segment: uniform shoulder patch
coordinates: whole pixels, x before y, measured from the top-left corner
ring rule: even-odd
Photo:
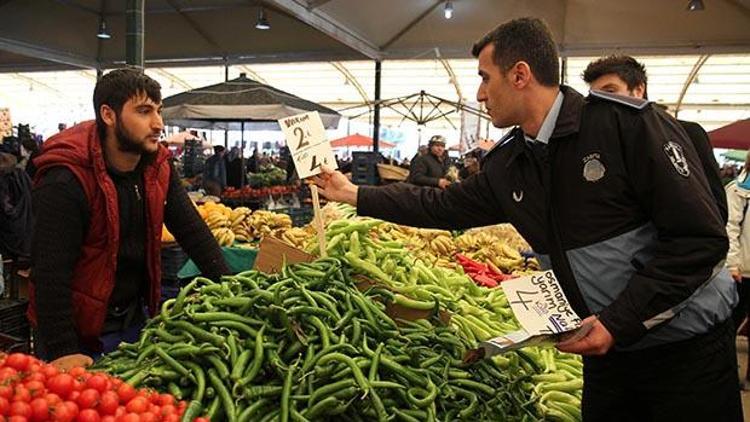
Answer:
[[[627,96],[618,95],[603,91],[595,90],[590,90],[590,96],[600,99],[617,103],[628,106],[635,109],[642,110],[651,103],[649,100]]]

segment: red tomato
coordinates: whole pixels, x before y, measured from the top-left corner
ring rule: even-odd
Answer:
[[[161,394],[159,398],[159,400],[158,404],[162,406],[169,405],[174,405],[175,401],[173,396],[169,394]]]
[[[64,403],[58,403],[52,410],[53,421],[64,422],[71,422],[75,417],[70,408]]]
[[[45,375],[41,372],[31,372],[25,379],[26,382],[35,381],[44,382],[47,380],[46,379]]]
[[[29,420],[25,417],[21,416],[12,416],[7,420],[10,422],[26,422]]]
[[[115,417],[111,415],[106,415],[108,416],[104,416],[101,418],[101,422],[116,422],[116,418]]]
[[[100,422],[100,415],[96,410],[92,409],[83,409],[78,415],[76,419],[77,422]]]
[[[77,378],[87,373],[83,367],[74,367],[69,370],[68,373],[69,374],[74,377]]]
[[[123,382],[121,379],[112,377],[109,379],[112,386],[112,389],[115,389],[124,383]]]
[[[210,420],[206,417],[197,417],[199,418],[195,418],[193,422],[210,422]]]
[[[42,365],[35,359],[30,359],[30,361],[29,365],[27,369],[28,371],[33,373],[40,372],[42,368]]]
[[[103,393],[102,392],[101,396],[98,408],[97,408],[99,412],[103,415],[114,415],[119,405],[119,397],[116,392],[112,391],[107,391]]]
[[[140,422],[140,417],[138,414],[134,413],[127,413],[127,414],[123,416],[120,420],[122,421],[120,422]]]
[[[42,397],[46,391],[46,387],[44,383],[40,381],[29,381],[24,385],[29,392],[32,398]]]
[[[146,398],[141,396],[137,396],[128,402],[126,406],[126,410],[130,413],[134,413],[138,414],[146,412],[149,404]]]
[[[58,374],[50,379],[47,383],[47,387],[49,391],[56,394],[62,398],[66,398],[70,395],[73,390],[74,379],[71,375],[67,374]]]
[[[31,401],[31,394],[29,390],[24,386],[19,385],[15,387],[14,394],[12,401],[18,401],[27,402]]]
[[[19,371],[26,371],[30,364],[30,360],[29,356],[21,353],[14,353],[7,356],[5,364],[10,367]]]
[[[10,379],[16,378],[18,375],[18,371],[15,369],[11,367],[6,366],[1,369],[0,370],[0,382],[3,382]]]
[[[128,384],[124,383],[118,387],[117,392],[121,402],[123,403],[127,403],[135,397],[137,393],[135,388]]]
[[[10,408],[10,403],[7,398],[4,397],[0,397],[0,415],[8,415]]]
[[[49,409],[47,401],[43,398],[36,398],[30,403],[31,409],[31,415],[30,419],[36,422],[40,422],[48,420],[49,416]]]
[[[87,409],[94,408],[99,405],[100,397],[100,393],[94,389],[90,388],[82,391],[80,395],[76,401],[81,409]]]
[[[53,406],[57,404],[62,402],[62,400],[57,394],[51,393],[47,393],[44,397],[47,402],[50,406]]]
[[[41,371],[44,375],[46,379],[50,379],[59,374],[59,371],[55,366],[51,365],[45,365],[42,369]]]
[[[99,374],[95,374],[89,378],[86,382],[86,387],[94,389],[101,393],[107,390],[110,384],[107,378],[103,375]]]
[[[11,404],[10,409],[10,416],[22,416],[28,419],[31,415],[32,411],[30,404],[26,402],[20,401],[16,401]]]
[[[180,422],[180,416],[179,416],[175,414],[172,414],[167,416],[162,419],[163,422]]]
[[[165,405],[161,407],[161,412],[160,412],[162,416],[167,416],[171,414],[175,414],[178,412],[176,407],[175,406],[170,404],[171,405]]]
[[[13,388],[7,385],[0,385],[0,397],[7,398],[5,399],[10,399],[13,395]]]
[[[140,415],[140,421],[143,422],[157,422],[159,419],[157,415],[153,413],[149,412],[147,412]]]
[[[67,407],[71,414],[74,419],[78,414],[79,412],[79,407],[76,402],[70,401],[65,401],[63,404]]]
[[[115,417],[118,418],[119,418],[125,415],[127,412],[124,406],[120,405],[122,406],[118,406],[115,412]]]

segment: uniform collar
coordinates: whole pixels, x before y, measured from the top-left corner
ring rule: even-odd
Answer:
[[[563,92],[559,91],[556,98],[548,112],[540,128],[536,138],[532,138],[527,135],[524,136],[528,142],[540,142],[544,144],[547,144],[554,131],[562,106],[564,98]]]
[[[585,99],[582,95],[572,88],[565,85],[561,85],[560,90],[564,97],[558,117],[551,138],[560,138],[578,132],[580,127],[580,120],[585,103]]]

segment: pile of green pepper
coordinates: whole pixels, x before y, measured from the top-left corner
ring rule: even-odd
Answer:
[[[361,293],[356,287],[351,267],[332,257],[314,262],[285,266],[280,274],[272,276],[250,271],[215,282],[199,277],[179,292],[178,298],[165,302],[159,316],[149,321],[137,344],[124,344],[98,362],[96,368],[118,376],[137,386],[150,386],[191,402],[183,420],[188,421],[206,414],[211,420],[246,421],[379,420],[425,421],[452,420],[539,420],[537,402],[528,386],[532,380],[515,354],[501,360],[483,360],[469,365],[462,360],[470,344],[451,327],[442,325],[438,319],[411,321],[394,320],[386,314],[384,302],[396,299],[391,291],[375,287]]]

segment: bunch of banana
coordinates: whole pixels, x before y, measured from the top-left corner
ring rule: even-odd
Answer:
[[[250,238],[261,239],[266,236],[270,235],[275,237],[279,237],[280,233],[288,229],[292,228],[292,222],[290,217],[285,214],[279,214],[268,211],[261,210],[253,213],[248,216],[245,221],[248,228],[248,234]]]
[[[220,246],[230,246],[234,243],[235,239],[235,234],[230,228],[226,227],[212,229],[212,233],[215,238]]]
[[[283,241],[289,245],[299,249],[305,249],[306,244],[307,240],[314,236],[306,229],[297,227],[293,227],[280,232],[278,238]]]
[[[488,233],[467,232],[455,239],[455,244],[457,251],[468,257],[477,261],[486,263],[495,269],[507,274],[515,273],[517,271],[527,270],[526,261],[519,251],[505,243],[500,239]]]
[[[213,230],[230,226],[231,222],[227,216],[222,212],[218,210],[211,210],[207,215],[205,219],[206,224],[208,225],[209,229]]]
[[[496,225],[476,228],[466,231],[470,234],[484,234],[502,242],[515,249],[522,252],[531,250],[530,246],[510,223]]]
[[[247,218],[252,212],[248,207],[239,207],[232,210],[230,217],[231,223],[230,227],[235,236],[235,241],[245,243],[249,242],[251,238],[248,232],[248,227],[246,223]]]

